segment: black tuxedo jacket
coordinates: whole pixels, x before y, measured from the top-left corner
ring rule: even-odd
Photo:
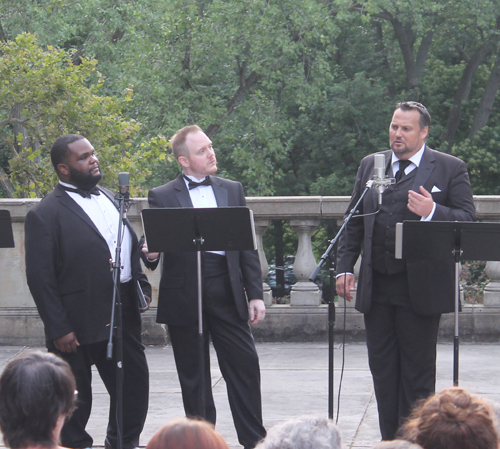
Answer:
[[[432,196],[436,205],[432,221],[475,221],[475,210],[467,168],[464,162],[455,157],[426,147],[410,189],[419,192],[419,186],[423,186]],[[432,315],[454,311],[455,286],[454,263],[452,258],[450,261],[416,260],[406,260],[411,306],[415,313],[422,315]],[[345,231],[339,240],[337,262],[337,273],[354,272],[354,264],[362,252],[362,259],[356,295],[356,309],[364,314],[370,311],[372,287],[372,249],[371,242],[375,219],[375,214],[362,218],[352,218]],[[351,210],[359,199],[369,179],[373,176],[374,158],[373,154],[363,159],[358,170],[355,186],[347,212]],[[359,209],[361,215],[375,212],[378,207],[378,198],[375,190],[370,190],[365,197]],[[391,158],[392,150],[379,153],[385,155],[386,173],[392,176]],[[420,220],[420,217],[407,210],[405,220]]]
[[[185,252],[183,253],[163,253],[163,267],[159,290],[157,322],[180,326],[192,324],[198,320],[197,297],[197,281],[196,252]],[[261,269],[257,251],[227,251],[226,254],[232,291],[239,316],[244,320],[248,320],[248,305],[245,291],[248,299],[263,299],[263,294]],[[182,175],[174,180],[151,190],[148,197],[150,208],[164,208],[193,207],[189,193]],[[213,190],[219,207],[238,206],[246,206],[244,192],[241,183],[211,176]],[[158,262],[146,264],[154,270]]]
[[[48,346],[56,338],[74,331],[80,344],[89,344],[109,339],[109,326],[111,313],[113,292],[113,282],[110,260],[116,255],[111,255],[107,243],[83,209],[70,197],[59,183],[54,190],[27,213],[25,227],[26,265],[27,282],[45,327],[46,338]],[[137,237],[127,219],[126,224],[132,236],[132,252],[131,257],[134,286],[139,279],[145,295],[151,296],[151,287],[141,268]],[[133,303],[131,312],[140,319],[138,301],[138,297]],[[113,200],[114,195],[111,191],[100,188],[101,192]]]

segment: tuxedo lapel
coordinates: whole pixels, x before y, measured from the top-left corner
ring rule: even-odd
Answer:
[[[228,205],[228,194],[227,189],[222,186],[222,183],[219,178],[211,177],[212,181],[212,186],[213,190],[217,203],[218,207],[227,207]]]
[[[413,181],[412,190],[419,193],[419,187],[424,185],[427,181],[431,174],[434,169],[434,164],[435,158],[430,149],[426,146],[419,166],[416,172],[416,175]]]
[[[72,212],[74,213],[80,218],[97,233],[102,237],[101,233],[98,230],[90,218],[85,212],[66,192],[58,183],[55,190],[55,194],[61,204],[68,208]]]
[[[175,194],[177,199],[179,202],[181,207],[194,208],[190,197],[189,192],[182,175],[179,175],[174,181]]]

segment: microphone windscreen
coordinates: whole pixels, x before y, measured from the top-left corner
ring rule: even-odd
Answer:
[[[118,174],[118,180],[119,186],[129,186],[129,173],[127,172],[122,172]]]

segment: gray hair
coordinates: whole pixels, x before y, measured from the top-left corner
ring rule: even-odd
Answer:
[[[265,439],[257,445],[255,449],[342,449],[343,447],[340,429],[330,420],[326,418],[313,416],[301,416],[287,420],[274,426],[269,430]]]

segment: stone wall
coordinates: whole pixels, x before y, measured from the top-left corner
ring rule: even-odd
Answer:
[[[307,276],[315,262],[311,257],[310,236],[320,219],[340,219],[348,205],[349,197],[248,197],[248,205],[254,211],[259,244],[262,245],[262,235],[273,219],[289,219],[293,227],[300,235],[295,264],[301,266],[295,273],[301,281],[299,270],[303,272],[302,278],[303,286],[292,305],[270,305],[269,287],[265,286],[267,293],[267,309],[266,320],[254,327],[255,338],[260,341],[326,341],[328,328],[327,305],[319,305],[319,297],[313,286],[308,284]],[[24,223],[26,212],[40,200],[34,199],[1,199],[0,208],[9,210],[12,218],[15,248],[0,248],[0,275],[3,283],[0,292],[0,345],[40,345],[44,343],[43,326],[37,312],[26,282],[24,262]],[[500,340],[500,275],[499,262],[491,263],[494,279],[489,289],[487,305],[464,306],[460,318],[460,337],[462,341],[478,341],[491,342]],[[155,318],[160,268],[156,272],[146,271],[153,286],[153,298],[152,309],[143,315],[143,335],[145,344],[163,344],[167,342],[166,326],[155,324]],[[364,337],[363,317],[351,307],[344,308],[343,301],[336,308],[335,334],[344,333],[344,321],[347,341],[362,341]],[[478,217],[488,221],[500,221],[500,196],[482,196],[474,198]],[[128,216],[138,234],[142,234],[140,211],[148,206],[146,199],[135,199]],[[453,313],[442,317],[439,340],[452,342],[454,330]],[[268,269],[263,250],[259,247],[264,279]],[[310,290],[312,295],[303,294]]]

